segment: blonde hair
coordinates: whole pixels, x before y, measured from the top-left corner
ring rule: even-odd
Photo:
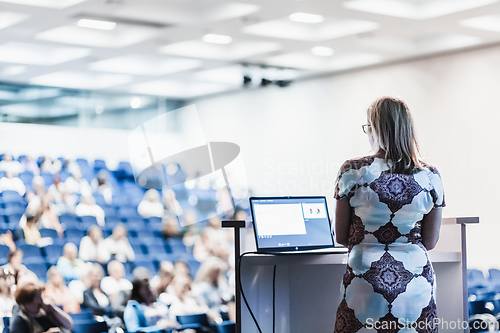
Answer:
[[[383,155],[385,162],[391,161],[390,173],[411,174],[424,168],[414,130],[413,120],[407,105],[402,99],[394,97],[381,97],[372,103],[367,112],[367,118],[370,123],[372,131],[376,138],[378,144],[378,148],[374,155]]]

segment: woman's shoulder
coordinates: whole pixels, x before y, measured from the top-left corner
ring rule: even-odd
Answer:
[[[340,169],[340,173],[342,174],[350,170],[358,170],[362,168],[362,167],[366,167],[372,165],[375,160],[375,156],[365,156],[363,157],[359,157],[347,160],[343,163]]]

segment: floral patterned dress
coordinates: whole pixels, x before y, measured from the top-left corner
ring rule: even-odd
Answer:
[[[429,166],[422,170],[410,175],[390,173],[388,164],[382,159],[370,156],[346,161],[339,171],[334,195],[336,199],[348,198],[351,208],[351,219],[348,243],[348,262],[341,286],[342,299],[337,311],[335,327],[335,333],[365,332],[437,332],[437,327],[432,326],[433,320],[436,316],[436,287],[433,267],[428,258],[427,252],[421,241],[420,227],[423,216],[434,208],[445,206],[444,193],[441,178],[437,170]]]

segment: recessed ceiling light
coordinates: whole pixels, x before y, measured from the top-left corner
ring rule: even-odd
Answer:
[[[95,109],[95,113],[99,115],[103,113],[104,109],[103,105],[97,105]]]
[[[96,29],[103,30],[112,30],[116,27],[116,23],[115,22],[105,21],[86,19],[80,19],[77,24],[80,27]]]
[[[290,14],[289,19],[296,22],[307,23],[320,23],[324,21],[324,17],[320,15],[307,13],[297,12],[299,13]]]
[[[134,97],[136,98],[132,98],[132,100],[130,102],[130,106],[134,109],[136,109],[140,107],[141,105],[141,99],[138,97]]]
[[[334,54],[334,50],[333,49],[329,47],[317,46],[318,47],[313,47],[311,50],[312,54],[319,56],[331,56]]]
[[[203,36],[203,41],[208,43],[223,44],[228,44],[232,42],[232,37],[226,35],[212,34],[205,34],[207,35]]]

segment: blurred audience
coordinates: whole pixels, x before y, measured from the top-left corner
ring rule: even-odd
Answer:
[[[58,159],[54,160],[54,161],[49,157],[48,156],[44,156],[42,164],[40,166],[40,171],[43,172],[49,173],[54,175],[60,172],[62,168],[62,164],[60,160]]]
[[[39,245],[42,238],[39,230],[37,225],[38,215],[34,214],[30,211],[26,209],[26,223],[22,229],[17,229],[16,233],[19,239],[24,239],[26,244],[35,245]]]
[[[75,211],[76,216],[93,216],[96,218],[97,222],[100,226],[104,226],[105,222],[105,212],[100,206],[96,204],[93,196],[89,195],[90,196],[82,196],[81,202],[76,206]]]
[[[107,295],[102,291],[101,286],[101,282],[104,276],[104,270],[100,264],[95,263],[92,267],[89,272],[89,277],[90,287],[84,291],[83,295],[83,299],[82,308],[90,309],[94,313],[92,314],[102,316],[111,310],[111,304],[109,299]]]
[[[59,306],[62,306],[63,310],[68,313],[80,313],[80,305],[76,297],[71,293],[69,289],[66,285],[63,277],[57,266],[52,266],[47,272],[47,282],[45,286],[45,290],[43,294],[43,298],[46,303],[52,303]]]
[[[227,267],[223,260],[217,257],[211,257],[203,261],[197,273],[194,281],[193,292],[196,297],[204,304],[208,306],[213,311],[217,313],[224,312],[228,312],[230,308],[234,310],[234,304],[227,305],[230,303],[234,303],[234,292],[229,288],[227,276]]]
[[[78,258],[78,249],[76,245],[72,243],[66,243],[63,248],[63,255],[59,258],[57,262],[57,266],[61,274],[67,282],[80,279],[85,271],[86,267],[84,261]]]
[[[158,296],[166,291],[169,286],[175,275],[175,267],[172,262],[168,261],[161,261],[158,271],[158,274],[151,279],[150,284],[153,290],[154,294]]]
[[[8,246],[11,251],[15,250],[16,248],[16,247],[11,230],[8,230],[4,232],[6,233],[0,234],[0,245],[4,245]]]
[[[128,332],[134,333],[139,332],[157,332],[166,328],[179,326],[175,320],[168,320],[168,307],[154,302],[154,298],[150,287],[148,279],[135,279],[133,282],[133,286],[130,298],[125,309],[124,316],[124,321]]]
[[[111,302],[115,301],[119,293],[122,291],[129,292],[132,288],[132,284],[129,280],[125,279],[125,268],[122,262],[115,260],[111,260],[107,266],[108,276],[104,277],[101,283],[101,288],[103,292],[107,294]]]
[[[2,269],[0,272],[0,318],[7,317],[12,317],[12,310],[15,304],[14,294],[15,286],[15,282],[14,271],[7,269]]]
[[[23,197],[26,192],[26,187],[21,179],[17,177],[14,177],[13,173],[9,171],[5,172],[5,176],[0,179],[0,192],[7,191],[12,191],[16,192]]]
[[[24,171],[24,169],[20,162],[13,160],[13,156],[10,154],[3,154],[2,160],[0,162],[0,171],[9,172],[14,176],[16,176],[20,173]]]
[[[165,207],[165,212],[170,215],[179,216],[183,215],[183,210],[179,202],[176,198],[176,193],[172,190],[163,190],[163,203]]]
[[[61,239],[64,235],[64,230],[60,223],[58,214],[53,210],[51,204],[49,195],[46,195],[41,198],[41,215],[39,219],[37,224],[42,228],[55,229],[58,234]]]
[[[15,284],[17,284],[20,279],[24,276],[37,276],[33,272],[29,270],[26,266],[22,264],[23,258],[23,251],[20,249],[15,249],[14,251],[10,251],[8,255],[8,263],[4,265],[0,266],[0,270],[6,271],[12,273],[15,279]]]
[[[78,194],[84,196],[91,196],[92,190],[90,185],[87,180],[83,178],[80,168],[76,164],[72,164],[68,167],[72,175],[66,179],[65,183],[67,191],[72,194]]]
[[[107,174],[108,174],[106,170],[102,170],[98,172],[97,178],[92,180],[92,188],[94,192],[99,194],[103,196],[104,200],[107,205],[111,205],[112,204],[113,196],[113,188],[108,184],[107,179]]]
[[[20,308],[20,312],[12,318],[10,326],[10,332],[21,333],[36,333],[40,332],[51,333],[61,332],[62,329],[73,330],[73,322],[70,316],[57,306],[52,304],[47,304],[42,301],[42,293],[44,289],[44,285],[37,281],[27,281],[19,285],[15,293],[15,299]]]
[[[173,238],[182,238],[184,234],[183,230],[180,228],[178,219],[176,216],[170,215],[169,216],[165,216],[162,221],[162,236],[164,239]]]
[[[160,201],[160,196],[158,191],[154,189],[149,189],[144,195],[143,200],[139,204],[137,208],[138,213],[145,218],[156,217],[163,217],[164,209],[163,205]]]
[[[20,161],[21,164],[23,169],[25,172],[29,172],[36,176],[37,175],[39,175],[40,171],[39,167],[35,160],[29,155],[26,155],[22,161]]]
[[[111,259],[115,259],[121,262],[135,261],[135,253],[127,238],[127,230],[124,224],[118,224],[113,230],[112,234],[104,240],[104,245],[106,249],[107,253],[109,253]]]
[[[92,261],[101,263],[106,264],[110,259],[110,255],[104,242],[101,227],[94,225],[89,228],[87,232],[87,236],[83,237],[80,243],[79,249],[79,258],[85,261]]]

